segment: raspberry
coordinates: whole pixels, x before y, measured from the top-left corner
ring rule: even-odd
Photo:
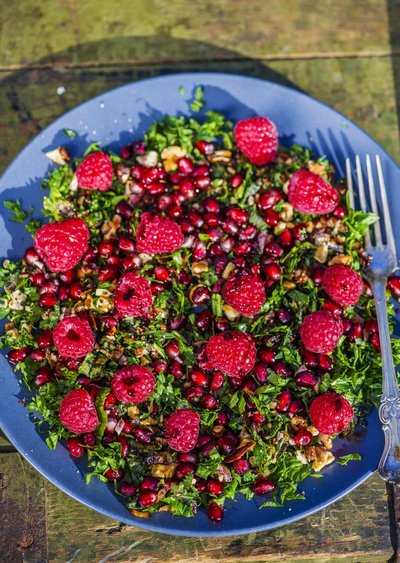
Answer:
[[[101,152],[96,152],[89,154],[79,166],[76,171],[78,182],[78,187],[91,190],[108,191],[112,185],[113,179],[113,167],[109,156]]]
[[[190,409],[183,408],[172,413],[164,422],[165,436],[170,447],[176,451],[185,453],[191,451],[195,446],[198,440],[199,432],[200,417],[198,413]]]
[[[75,267],[88,249],[88,243],[90,234],[85,222],[81,219],[77,218],[70,218],[60,222],[45,224],[37,231],[34,242],[34,246],[39,256],[46,264],[51,271],[56,272],[64,272]]]
[[[135,365],[125,367],[115,373],[111,381],[112,391],[119,401],[126,403],[133,403],[138,404],[146,400],[154,390],[156,380],[151,370],[146,367]]]
[[[349,426],[353,418],[354,414],[353,410],[349,403],[344,397],[333,392],[329,392],[315,398],[311,404],[310,411],[310,418],[313,425],[319,432],[328,435],[336,434],[345,431]]]
[[[61,320],[53,330],[53,338],[55,346],[60,355],[63,356],[73,358],[79,358],[84,356],[91,352],[94,347],[95,341],[89,322],[85,319],[81,319],[75,316],[69,316]]]
[[[209,340],[205,349],[211,367],[222,371],[232,377],[241,378],[248,374],[252,369],[256,360],[256,348],[253,340],[250,335],[236,331],[229,331],[212,336]]]
[[[125,316],[138,317],[143,316],[151,308],[153,299],[152,296],[150,282],[142,276],[136,273],[130,272],[121,277],[114,292],[115,306],[120,313]]]
[[[139,253],[153,254],[171,253],[182,246],[184,239],[180,226],[173,221],[163,216],[145,212],[141,216],[141,220],[138,227],[136,235],[137,245],[137,249]]]
[[[274,123],[264,117],[252,117],[245,120],[239,121],[234,128],[234,137],[240,150],[249,160],[253,164],[257,166],[263,166],[273,161],[276,156],[278,148],[278,132]]]
[[[288,188],[288,197],[289,201],[298,212],[306,214],[312,214],[321,215],[331,213],[337,206],[339,199],[339,195],[336,189],[318,175],[304,169],[296,172],[290,177]]]
[[[353,270],[350,266],[340,264],[336,264],[328,268],[324,273],[322,280],[322,286],[326,293],[336,302],[341,305],[348,306],[356,304],[363,290],[363,281],[359,274]]]
[[[76,434],[86,433],[94,431],[99,422],[95,406],[88,392],[84,389],[77,389],[71,391],[65,396],[60,405],[60,421],[67,429]]]
[[[259,312],[265,300],[265,291],[264,284],[259,276],[245,272],[241,272],[230,276],[226,282],[222,291],[222,295],[226,303],[242,314],[251,317]]]
[[[322,310],[307,315],[304,319],[300,328],[300,336],[305,348],[312,352],[323,354],[332,352],[343,332],[343,326],[341,320],[328,311]]]

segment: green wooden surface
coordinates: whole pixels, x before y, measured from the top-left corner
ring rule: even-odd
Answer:
[[[0,5],[0,171],[6,166],[32,137],[63,113],[93,96],[120,85],[165,72],[198,71],[232,72],[263,78],[298,88],[344,113],[369,132],[400,162],[398,119],[400,105],[400,0],[326,0],[322,2],[287,0],[218,0],[187,3],[182,0],[120,0],[117,4],[86,0],[21,0]],[[396,543],[394,524],[400,517],[399,498],[393,503],[390,529],[385,485],[376,475],[345,498],[317,514],[279,530],[234,538],[202,539],[160,535],[125,526],[89,510],[54,488],[15,454],[0,435],[0,561],[6,563],[54,561],[135,561],[140,562],[183,561],[260,562],[264,561],[373,562],[387,561],[393,552],[391,540]]]

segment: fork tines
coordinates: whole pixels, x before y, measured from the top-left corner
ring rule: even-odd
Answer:
[[[375,155],[376,167],[376,174],[374,175],[373,167],[370,155],[366,155],[365,159],[366,167],[366,175],[368,190],[368,195],[366,191],[360,155],[355,155],[356,173],[355,177],[358,187],[358,199],[361,210],[365,213],[371,211],[379,217],[379,220],[374,223],[373,228],[375,243],[376,247],[382,247],[385,239],[387,245],[391,247],[395,258],[396,256],[395,242],[392,223],[389,208],[381,161],[379,155]],[[348,185],[350,206],[355,210],[355,196],[352,173],[351,162],[349,158],[346,161],[346,172]],[[366,241],[367,246],[371,246],[371,239],[370,232],[367,230]],[[375,180],[376,176],[378,180],[379,190],[378,199],[375,187]],[[378,201],[379,197],[381,213],[379,212]],[[395,262],[397,265],[397,258]]]

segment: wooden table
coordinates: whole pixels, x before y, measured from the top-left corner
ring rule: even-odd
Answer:
[[[16,2],[2,2],[0,14],[0,164],[1,170],[34,135],[60,115],[77,104],[111,88],[143,78],[167,72],[192,70],[234,72],[267,79],[299,88],[343,112],[369,132],[399,161],[400,157],[397,117],[400,113],[400,0],[324,0],[318,3],[305,0],[207,0],[192,2],[181,0],[122,0],[105,3],[94,0],[20,0]],[[392,514],[389,520],[386,485],[376,476],[333,506],[297,523],[275,531],[230,538],[208,539],[180,538],[152,533],[126,526],[95,513],[69,498],[47,482],[21,458],[5,440],[0,438],[0,560],[5,563],[55,561],[135,561],[140,562],[181,561],[261,562],[265,561],[386,562],[397,548],[396,521],[400,513],[398,499],[390,503]]]

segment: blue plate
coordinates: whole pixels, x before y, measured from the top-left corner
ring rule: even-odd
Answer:
[[[26,209],[33,203],[38,217],[44,193],[39,190],[40,181],[53,167],[43,152],[65,144],[73,155],[80,155],[89,143],[100,140],[103,146],[116,150],[142,135],[151,123],[165,115],[189,115],[188,103],[196,86],[204,86],[206,108],[222,112],[234,121],[258,114],[268,116],[277,124],[282,144],[295,143],[309,147],[334,162],[340,175],[344,175],[345,157],[368,153],[380,155],[389,190],[389,198],[393,216],[400,215],[400,199],[395,197],[394,186],[400,186],[400,170],[396,164],[371,137],[342,115],[319,102],[297,91],[270,82],[228,74],[195,73],[164,76],[134,83],[108,92],[83,104],[60,118],[35,138],[17,157],[0,180],[0,199],[20,199]],[[346,466],[330,465],[323,471],[324,479],[309,478],[299,487],[306,495],[306,500],[289,502],[282,508],[257,509],[263,499],[247,501],[243,498],[228,502],[223,524],[211,524],[202,510],[191,520],[160,513],[147,520],[132,517],[112,489],[94,478],[88,487],[84,478],[84,464],[74,461],[61,444],[52,453],[37,432],[20,398],[26,395],[5,358],[0,355],[0,426],[21,454],[52,483],[74,498],[103,514],[135,526],[170,534],[192,536],[211,536],[240,534],[275,528],[305,517],[342,497],[369,477],[376,469],[383,444],[383,437],[375,410],[369,417],[367,429],[356,432],[351,442],[337,440],[334,451],[337,456],[357,450],[362,456],[362,462],[351,462]],[[0,220],[0,257],[20,258],[25,248],[32,245],[32,240],[21,225],[11,222],[7,211],[3,210]],[[73,141],[62,132],[64,128],[76,130],[77,136]],[[400,241],[400,221],[395,221],[396,239]]]

